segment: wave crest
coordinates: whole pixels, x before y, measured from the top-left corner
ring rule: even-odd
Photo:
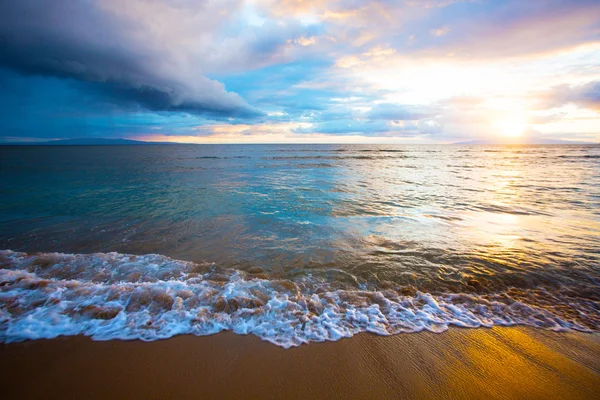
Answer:
[[[285,348],[315,341],[336,340],[362,332],[370,332],[382,335],[422,331],[442,332],[450,326],[473,327],[522,324],[556,330],[595,331],[600,327],[598,302],[591,300],[574,306],[574,318],[567,318],[550,307],[543,307],[523,301],[525,297],[513,292],[480,295],[469,293],[428,293],[416,291],[342,289],[309,275],[294,280],[266,279],[244,271],[222,269],[213,264],[181,261],[154,254],[139,256],[115,253],[76,254],[46,253],[34,254],[0,251],[0,340],[7,342],[71,335],[87,335],[97,340],[126,339],[156,340],[180,334],[210,335],[227,329],[239,334],[252,334]],[[570,308],[567,298],[555,306]]]

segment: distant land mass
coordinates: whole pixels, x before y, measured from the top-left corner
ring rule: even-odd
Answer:
[[[0,142],[0,146],[4,145],[15,146],[99,146],[122,145],[165,145],[188,144],[193,144],[191,143],[163,142],[153,142],[119,138],[73,138],[71,139],[61,139],[33,142]],[[576,141],[568,141],[555,139],[539,138],[521,138],[519,139],[504,140],[498,139],[484,139],[460,142],[452,143],[452,145],[516,145],[523,144],[527,145],[548,144],[578,145],[587,144],[593,145],[599,143]]]
[[[66,145],[64,146],[75,145],[157,145],[176,144],[178,143],[166,142],[149,142],[134,140],[119,138],[115,139],[105,138],[75,138],[71,139],[62,139],[45,141],[35,142],[2,143],[2,145],[18,145],[37,146],[41,145],[56,146]]]
[[[528,145],[551,144],[578,145],[585,144],[589,144],[593,145],[597,143],[592,142],[572,141],[568,141],[556,139],[540,138],[517,138],[515,139],[508,139],[503,140],[495,139],[484,139],[453,143],[455,145],[514,145],[523,144]]]

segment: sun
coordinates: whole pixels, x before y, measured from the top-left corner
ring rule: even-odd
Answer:
[[[492,124],[493,127],[496,131],[499,134],[506,137],[517,137],[522,135],[525,130],[527,126],[527,120],[522,117],[510,117],[499,120]]]

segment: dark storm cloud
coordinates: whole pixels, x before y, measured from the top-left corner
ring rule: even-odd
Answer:
[[[126,20],[99,8],[95,2],[60,0],[47,1],[39,0],[9,0],[0,2],[0,65],[23,74],[56,77],[94,83],[93,87],[101,96],[113,98],[116,104],[133,103],[150,110],[163,111],[179,111],[219,117],[252,117],[262,114],[246,103],[239,95],[226,91],[221,83],[211,80],[168,59],[168,55],[156,51],[150,43],[133,39],[143,34],[143,29],[130,19]]]

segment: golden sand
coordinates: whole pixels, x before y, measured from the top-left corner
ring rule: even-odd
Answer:
[[[337,342],[317,343],[286,350],[253,337],[226,333],[205,337],[181,336],[151,343],[117,341],[95,342],[83,336],[2,345],[1,384],[4,398],[203,398],[230,399],[248,398],[275,399],[363,399],[367,398],[390,399],[406,398],[425,399],[459,398],[476,399],[600,399],[600,334],[560,333],[525,328],[462,329],[455,328],[441,334],[424,332],[386,337],[364,334]]]

